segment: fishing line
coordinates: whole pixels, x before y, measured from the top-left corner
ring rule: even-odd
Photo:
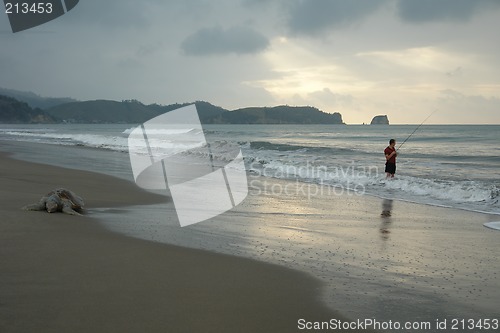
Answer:
[[[407,140],[422,126],[432,115],[438,111],[436,108],[426,119],[425,117],[424,121],[418,126],[417,127],[413,132],[401,143],[397,149],[398,150],[402,147]]]

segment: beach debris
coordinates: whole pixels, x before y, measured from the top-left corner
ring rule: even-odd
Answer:
[[[50,213],[57,212],[62,212],[71,215],[80,215],[83,210],[84,202],[82,198],[71,191],[63,188],[59,188],[50,192],[44,196],[40,199],[39,203],[37,203],[25,206],[21,209],[31,211],[46,211]]]

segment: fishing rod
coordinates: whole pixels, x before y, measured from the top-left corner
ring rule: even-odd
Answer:
[[[397,149],[398,150],[402,147],[407,140],[422,126],[433,114],[437,112],[437,109],[436,109],[426,118],[424,120],[406,139],[401,143]]]

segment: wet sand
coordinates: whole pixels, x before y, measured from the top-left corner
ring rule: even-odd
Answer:
[[[329,306],[350,319],[372,319],[382,322],[397,321],[401,323],[417,321],[434,325],[428,332],[446,331],[435,329],[436,320],[497,319],[500,296],[500,262],[496,254],[500,249],[500,232],[483,227],[484,222],[498,220],[500,216],[379,198],[355,193],[328,193],[331,188],[289,181],[250,176],[252,191],[241,205],[223,215],[187,228],[177,228],[178,221],[164,217],[164,212],[175,213],[172,203],[126,209],[126,215],[105,213],[107,226],[113,230],[149,240],[230,254],[276,264],[309,273],[323,282],[322,298]],[[152,216],[138,225],[131,216],[138,216]]]
[[[272,214],[273,218],[258,224],[260,233],[267,235],[280,235],[275,237],[278,241],[254,258],[276,263],[277,252],[290,254],[281,256],[283,265],[312,273],[326,284],[324,300],[335,309],[335,304],[343,304],[342,314],[353,319],[373,318],[380,321],[422,321],[435,323],[436,320],[469,319],[500,319],[498,309],[500,305],[500,262],[497,255],[500,250],[500,232],[483,227],[484,222],[500,220],[500,216],[394,200],[389,200],[355,193],[329,194],[327,187],[311,186],[312,195],[309,200],[301,191],[294,192],[292,182],[272,180],[264,180],[267,184],[267,190],[245,202],[239,209],[246,212],[255,211],[259,215]],[[272,191],[289,186],[291,195],[283,195]]]
[[[135,239],[107,231],[91,215],[82,217],[55,213],[21,211],[20,206],[38,201],[41,195],[57,187],[67,187],[86,199],[86,208],[111,207],[163,202],[166,198],[142,191],[130,182],[98,174],[24,162],[15,160],[2,153],[0,168],[0,331],[4,333],[15,332],[296,332],[299,318],[324,321],[338,316],[319,301],[322,284],[304,273],[251,260]]]

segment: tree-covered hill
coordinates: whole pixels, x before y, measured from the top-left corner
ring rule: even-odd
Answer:
[[[316,108],[308,106],[291,106],[283,105],[274,107],[250,107],[222,113],[217,116],[207,119],[206,123],[239,124],[343,124],[341,113],[335,113],[331,114],[323,112]]]
[[[295,106],[255,107],[244,108],[230,111],[204,101],[195,102],[202,123],[209,124],[343,124],[342,117],[339,113],[329,114],[309,106],[293,107]],[[134,100],[121,102],[102,100],[96,101],[76,102],[59,105],[47,110],[49,114],[66,122],[87,123],[142,123],[163,113],[171,111],[192,103],[174,104],[163,106],[155,104],[146,105]]]
[[[107,100],[96,100],[92,101],[74,102],[59,105],[48,109],[47,112],[53,116],[66,122],[77,123],[140,123],[152,118],[161,113],[160,110],[153,107],[149,107],[135,100],[125,101],[120,102]]]
[[[65,98],[43,97],[38,95],[32,92],[22,91],[12,89],[8,89],[0,87],[0,95],[6,96],[14,98],[19,101],[27,103],[30,107],[35,108],[46,109],[58,105],[71,102],[75,102],[76,100],[69,98]]]
[[[192,104],[188,103],[164,105],[152,104],[146,105],[136,100],[113,101],[109,100],[78,101],[71,99],[45,99],[33,93],[2,89],[6,91],[21,96],[21,100],[12,97],[2,96],[0,100],[0,122],[23,123],[52,123],[56,122],[75,123],[142,123],[164,113]],[[327,113],[310,106],[292,106],[284,105],[272,107],[248,107],[231,111],[204,101],[195,102],[201,122],[205,124],[344,124],[340,113]],[[37,108],[33,109],[26,100],[34,100],[45,103],[56,103],[44,110]]]
[[[30,107],[27,103],[19,101],[11,97],[0,95],[0,123],[9,123],[13,124],[18,123],[56,123],[57,119],[38,108],[34,109]]]

